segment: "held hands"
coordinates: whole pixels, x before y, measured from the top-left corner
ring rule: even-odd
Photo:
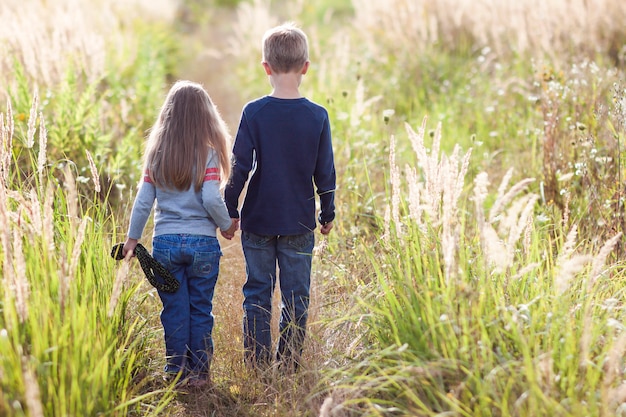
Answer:
[[[223,237],[229,240],[233,238],[235,233],[239,228],[239,219],[232,218],[231,221],[231,227],[226,230],[220,230]],[[333,228],[333,224],[334,223],[330,222],[320,226],[320,232],[324,235],[328,235]]]
[[[324,235],[328,235],[332,229],[333,227],[333,223],[331,222],[329,222],[325,224],[320,226],[320,232]]]
[[[221,233],[223,237],[229,240],[231,240],[234,236],[235,232],[239,229],[239,219],[237,218],[232,218],[231,221],[231,225],[229,229],[225,230],[221,230]]]

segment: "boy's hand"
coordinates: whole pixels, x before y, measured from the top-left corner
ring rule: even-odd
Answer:
[[[235,232],[238,230],[239,226],[239,220],[238,218],[236,218],[231,219],[231,225],[229,229],[225,230],[221,230],[221,233],[223,237],[229,240],[231,240],[234,236]]]
[[[329,234],[333,227],[333,222],[329,222],[325,224],[320,226],[320,232],[324,235],[325,235]]]

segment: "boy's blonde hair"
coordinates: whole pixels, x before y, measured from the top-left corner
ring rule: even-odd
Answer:
[[[286,73],[301,70],[304,65],[309,59],[308,52],[308,40],[306,34],[292,22],[288,22],[268,30],[264,35],[262,44],[263,48],[263,61],[267,63],[274,72],[279,73]]]
[[[144,169],[152,182],[158,187],[175,189],[183,191],[189,189],[193,183],[196,192],[200,190],[204,181],[207,160],[210,149],[214,149],[218,156],[222,182],[226,182],[230,174],[230,136],[226,125],[206,90],[199,84],[189,81],[177,81],[171,88],[162,106],[158,117],[149,134],[145,152]]]

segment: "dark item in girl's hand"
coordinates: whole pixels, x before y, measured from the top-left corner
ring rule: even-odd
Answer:
[[[170,293],[176,292],[179,288],[180,284],[164,266],[153,258],[145,247],[138,243],[134,251],[134,252],[146,277],[152,286],[156,288],[157,290]],[[116,260],[120,260],[124,259],[123,252],[124,243],[119,243],[114,245],[110,255]]]

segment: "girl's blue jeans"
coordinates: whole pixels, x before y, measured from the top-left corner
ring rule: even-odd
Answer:
[[[174,293],[159,292],[163,307],[160,317],[164,330],[166,353],[165,372],[173,374],[181,372],[185,375],[190,373],[203,377],[208,377],[213,350],[212,333],[214,322],[212,311],[212,301],[219,270],[219,262],[222,255],[217,237],[185,234],[168,234],[153,237],[153,257],[164,265],[180,283],[180,289]]]
[[[241,237],[246,266],[247,279],[243,288],[244,298],[243,309],[244,347],[247,362],[254,365],[268,364],[272,361],[271,319],[272,297],[275,287],[278,267],[279,284],[281,295],[280,322],[279,327],[280,335],[278,343],[277,360],[281,363],[290,363],[296,366],[302,351],[309,306],[312,253],[314,245],[314,232],[297,235],[283,236],[265,236],[243,231]]]

